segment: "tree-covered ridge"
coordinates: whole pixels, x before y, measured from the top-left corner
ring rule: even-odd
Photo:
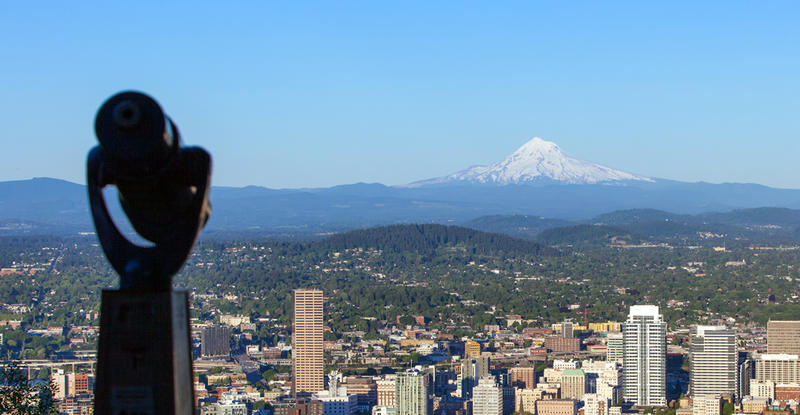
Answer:
[[[766,207],[693,215],[679,214],[653,209],[635,209],[614,211],[582,222],[586,226],[576,226],[578,222],[573,223],[529,216],[513,215],[500,215],[481,217],[465,223],[465,226],[489,232],[499,232],[523,238],[537,240],[547,244],[608,243],[604,235],[615,233],[606,227],[612,227],[630,234],[630,239],[659,243],[676,243],[695,244],[705,241],[733,241],[738,244],[755,242],[766,243],[791,243],[800,242],[800,210]],[[562,235],[554,239],[552,235]]]
[[[568,245],[615,244],[628,244],[641,242],[642,238],[623,229],[616,227],[600,225],[590,225],[582,224],[578,225],[555,228],[546,230],[539,234],[537,239],[549,245]]]
[[[574,222],[558,219],[545,218],[537,216],[523,215],[492,215],[490,216],[483,216],[463,223],[463,226],[487,232],[492,232],[505,234],[514,237],[530,239],[535,239],[538,234],[545,230],[560,227],[572,225]]]
[[[435,224],[415,224],[411,225],[395,225],[352,231],[335,235],[318,242],[312,244],[313,247],[336,250],[343,250],[357,248],[373,248],[391,252],[414,252],[424,255],[432,254],[436,249],[446,246],[462,245],[468,247],[475,253],[483,254],[501,252],[508,254],[555,255],[557,251],[532,241],[519,239],[500,234],[483,232],[457,226],[447,226]]]
[[[596,216],[589,221],[594,224],[615,225],[635,223],[659,221],[667,221],[688,222],[692,220],[692,215],[684,215],[676,214],[656,209],[627,209],[625,210],[620,210]]]

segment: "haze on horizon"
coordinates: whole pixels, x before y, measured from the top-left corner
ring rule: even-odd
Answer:
[[[789,1],[764,3],[736,2],[709,4],[578,3],[563,7],[521,2],[502,5],[404,3],[403,7],[365,2],[341,4],[252,4],[144,3],[138,7],[99,3],[58,4],[4,3],[0,5],[0,36],[4,36],[0,130],[5,155],[0,181],[52,176],[83,184],[86,152],[94,145],[93,117],[100,104],[117,90],[136,89],[152,94],[178,124],[186,144],[205,146],[214,156],[214,185],[242,186],[251,184],[277,188],[319,187],[358,182],[400,184],[447,175],[474,165],[499,161],[536,135],[551,140],[572,156],[638,175],[687,181],[752,182],[778,187],[800,188],[797,159],[800,154],[800,104],[799,5]]]

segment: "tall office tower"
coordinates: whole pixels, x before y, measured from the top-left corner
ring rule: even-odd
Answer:
[[[630,307],[630,312],[627,320],[623,325],[623,400],[639,406],[666,406],[666,325],[656,305],[635,305]]]
[[[473,403],[472,415],[503,415],[503,389],[497,385],[495,379],[489,376],[480,378],[478,385],[473,388],[473,395],[472,399]]]
[[[457,395],[463,398],[471,398],[473,387],[478,384],[479,379],[489,375],[489,357],[478,357],[476,358],[467,359],[462,362],[461,371],[457,380]]]
[[[571,338],[574,337],[574,325],[572,321],[570,320],[566,320],[561,323],[560,333],[561,337],[567,338]]]
[[[691,343],[690,347],[691,365],[690,390],[692,397],[704,397],[723,396],[733,399],[736,393],[736,379],[737,361],[736,340],[735,335],[732,331],[721,326],[692,326],[691,331]]]
[[[307,289],[295,289],[294,294],[294,308],[292,343],[293,382],[292,387],[294,396],[309,394],[324,390],[323,322],[323,292],[319,290]]]
[[[768,353],[773,354],[789,354],[800,355],[800,321],[769,321],[767,325],[767,345]]]
[[[616,362],[622,364],[623,362],[623,333],[608,333],[607,340],[607,351],[606,360],[610,362]]]
[[[230,328],[226,326],[211,326],[202,328],[201,337],[201,355],[204,357],[227,357],[230,353]]]
[[[433,372],[431,368],[423,368],[419,366],[399,373],[395,377],[396,387],[395,397],[396,403],[396,415],[433,415],[433,399],[432,392]]]
[[[535,367],[514,367],[509,370],[509,381],[511,386],[522,389],[534,389],[536,376]]]

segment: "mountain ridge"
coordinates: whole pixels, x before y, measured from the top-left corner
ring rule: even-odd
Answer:
[[[274,235],[289,239],[309,239],[347,230],[394,224],[423,223],[457,224],[492,215],[524,215],[549,219],[544,221],[525,220],[502,229],[516,236],[528,237],[555,223],[547,220],[580,222],[602,214],[630,209],[657,209],[679,215],[691,215],[761,207],[800,208],[800,190],[773,188],[757,184],[686,182],[640,176],[581,160],[564,154],[556,144],[539,138],[533,138],[503,160],[486,166],[473,167],[443,178],[424,180],[411,185],[389,186],[378,183],[355,183],[323,188],[278,189],[256,186],[211,188],[212,214],[203,235],[233,234],[245,236]],[[53,230],[76,233],[93,231],[85,186],[57,179],[37,178],[29,180],[0,182],[0,233],[32,233]],[[105,193],[112,213],[121,211],[110,191]],[[480,226],[489,227],[496,226],[488,222]]]

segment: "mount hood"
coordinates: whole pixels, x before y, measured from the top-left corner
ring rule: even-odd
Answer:
[[[565,154],[555,143],[535,137],[523,145],[513,153],[501,161],[486,165],[474,166],[447,176],[415,182],[408,186],[413,187],[429,185],[454,184],[460,183],[469,184],[488,184],[501,185],[524,184],[594,184],[635,181],[644,182],[654,182],[651,178],[640,176],[576,158]]]

